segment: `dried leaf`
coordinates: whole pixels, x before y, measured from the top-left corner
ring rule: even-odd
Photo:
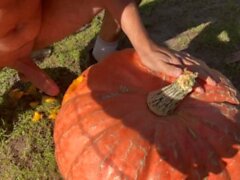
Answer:
[[[25,95],[36,95],[38,93],[36,87],[32,85],[30,86],[29,86],[25,93]]]
[[[12,90],[11,90],[8,95],[12,98],[12,99],[17,101],[21,99],[24,94],[24,92],[17,88]]]
[[[42,99],[42,103],[45,103],[52,104],[57,102],[57,99],[53,97],[45,96],[43,96]]]
[[[35,101],[34,102],[30,102],[29,106],[30,104],[30,107],[34,108],[39,105],[39,102]]]
[[[34,112],[32,119],[33,122],[37,122],[41,120],[42,118],[42,114],[41,113],[36,111],[37,112]]]

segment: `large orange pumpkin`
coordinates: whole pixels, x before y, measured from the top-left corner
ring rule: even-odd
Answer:
[[[171,83],[175,79],[163,74],[155,74],[141,64],[139,58],[134,50],[129,49],[115,53],[102,62],[87,69],[79,78],[74,81],[67,91],[55,124],[54,136],[56,148],[55,152],[58,166],[64,178],[82,180],[88,179],[93,180],[101,179],[105,180],[136,179],[150,180],[187,179],[231,179],[235,180],[240,179],[240,123],[239,100],[234,89],[226,78],[219,74],[222,82],[216,87],[205,86],[206,92],[202,95],[194,91],[179,104],[173,114],[166,116],[157,116],[149,110],[146,101],[149,92],[163,87]]]

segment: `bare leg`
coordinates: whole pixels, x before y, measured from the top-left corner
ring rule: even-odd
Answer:
[[[117,41],[122,33],[120,25],[118,23],[112,16],[108,11],[106,11],[104,17],[101,29],[99,35],[100,36],[102,40],[109,42]],[[135,0],[135,2],[139,5],[141,2],[141,0]]]
[[[119,24],[112,16],[110,12],[106,11],[104,15],[104,16],[101,29],[97,38],[92,52],[92,56],[89,57],[95,57],[93,59],[91,58],[90,59],[89,61],[93,61],[94,62],[95,60],[100,61],[102,60],[108,55],[115,51],[116,51],[118,45],[118,41],[120,37],[122,34],[121,28]],[[140,4],[141,0],[136,0],[136,4]]]
[[[119,39],[121,33],[121,29],[120,26],[115,19],[112,18],[111,14],[107,11],[106,10],[103,20],[101,30],[100,29],[99,35],[101,38],[103,40],[107,42],[111,42],[115,41]]]

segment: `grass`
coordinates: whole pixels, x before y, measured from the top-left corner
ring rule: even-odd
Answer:
[[[72,81],[75,78],[82,72],[80,65],[87,66],[86,57],[86,47],[99,31],[101,23],[101,15],[93,20],[93,22],[83,30],[53,45],[54,53],[43,62],[38,63],[59,85],[61,89],[61,94],[52,102],[48,103],[44,101],[44,94],[35,90],[31,90],[31,86],[20,81],[15,71],[7,68],[1,69],[0,74],[0,162],[0,175],[1,179],[61,179],[54,157],[53,131],[54,121],[48,116],[52,113],[48,110],[57,108],[66,89]],[[178,0],[144,0],[141,5],[141,15],[144,23],[150,35],[158,44],[169,47],[173,49],[187,51],[195,56],[204,60],[212,67],[217,69],[226,75],[240,91],[240,82],[239,78],[240,66],[239,62],[228,65],[226,62],[236,50],[240,50],[240,8],[238,0],[204,0],[200,1],[186,0],[182,1]],[[121,42],[121,48],[130,46],[128,39],[124,38]],[[36,112],[40,113],[41,118],[33,117]]]

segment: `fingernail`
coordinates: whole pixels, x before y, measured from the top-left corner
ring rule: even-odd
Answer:
[[[216,86],[217,82],[216,84],[216,81],[210,78],[211,79],[208,79],[207,83],[212,86]]]
[[[177,69],[177,70],[173,72],[173,75],[176,77],[180,76],[182,74],[182,70],[181,69]]]
[[[51,96],[57,96],[58,95],[60,91],[58,87],[57,86],[53,86],[48,89],[48,93],[47,94]]]
[[[196,93],[197,92],[201,94],[203,94],[205,92],[203,88],[201,87],[196,87],[195,91],[196,89]]]
[[[48,82],[46,85],[48,86],[45,86],[44,91],[47,95],[52,96],[57,96],[58,95],[60,91],[58,86],[53,82],[49,81],[51,82]]]

